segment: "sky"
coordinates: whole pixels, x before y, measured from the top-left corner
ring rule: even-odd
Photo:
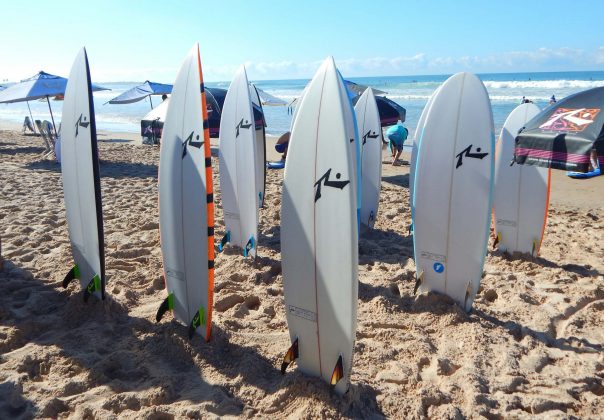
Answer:
[[[150,80],[172,84],[183,58],[195,42],[199,42],[204,76],[206,82],[231,80],[237,68],[245,63],[250,80],[309,79],[326,56],[333,55],[344,77],[451,74],[462,70],[477,73],[604,70],[604,37],[601,30],[604,5],[602,0],[565,1],[515,0],[498,1],[482,0],[423,0],[331,0],[215,0],[179,1],[98,0],[12,1],[0,3],[0,83],[17,81],[33,75],[41,70],[66,77],[79,48],[86,46],[94,82],[137,81]]]

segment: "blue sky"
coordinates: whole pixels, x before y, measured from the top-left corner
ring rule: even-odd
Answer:
[[[92,77],[96,82],[153,80],[171,83],[183,58],[194,42],[199,42],[206,81],[230,80],[239,64],[245,63],[251,79],[310,78],[325,56],[332,55],[345,77],[397,75],[444,74],[460,71],[489,72],[604,70],[604,37],[601,32],[604,7],[602,0],[567,1],[534,1],[530,0],[482,1],[307,0],[298,1],[278,0],[151,1],[105,0],[45,2],[34,0],[3,2],[0,6],[0,81],[17,81],[42,70],[66,76],[79,48],[86,45],[91,66]]]

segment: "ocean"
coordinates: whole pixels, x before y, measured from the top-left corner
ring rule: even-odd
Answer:
[[[571,94],[594,87],[604,86],[604,70],[590,72],[563,72],[479,74],[490,95],[496,132],[499,132],[508,114],[520,103],[523,96],[533,101],[542,108],[548,105],[550,97],[554,95],[558,100]],[[354,82],[372,87],[387,92],[387,96],[407,109],[406,127],[413,133],[424,106],[435,89],[448,78],[448,74],[429,76],[356,77],[349,79]],[[140,133],[140,119],[152,109],[148,99],[137,103],[125,105],[114,105],[106,104],[109,100],[141,82],[120,82],[104,83],[95,81],[95,83],[112,90],[95,92],[94,97],[97,127],[102,130]],[[265,91],[288,102],[298,97],[309,80],[262,80],[252,82]],[[265,111],[268,134],[279,135],[288,130],[291,122],[291,115],[286,106],[266,106]],[[27,105],[24,103],[0,104],[0,120],[20,124],[28,113]],[[31,110],[35,119],[51,119],[47,104],[44,100],[30,102]],[[57,126],[60,121],[62,102],[51,100],[51,105]],[[206,83],[212,87],[228,88],[229,82]],[[161,98],[155,95],[152,99],[154,105],[161,103]],[[163,80],[158,82],[171,83]]]

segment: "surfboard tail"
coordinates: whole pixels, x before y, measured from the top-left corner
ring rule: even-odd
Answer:
[[[298,343],[298,339],[297,337],[286,353],[283,360],[281,367],[281,373],[284,374],[288,366],[295,360],[299,357]]]

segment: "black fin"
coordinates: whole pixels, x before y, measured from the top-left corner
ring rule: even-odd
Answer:
[[[67,288],[71,281],[72,281],[77,278],[79,278],[79,269],[77,265],[75,265],[66,275],[62,283],[63,288]]]
[[[168,311],[173,309],[173,294],[170,294],[162,303],[159,308],[156,315],[156,322],[160,322],[164,314]]]

